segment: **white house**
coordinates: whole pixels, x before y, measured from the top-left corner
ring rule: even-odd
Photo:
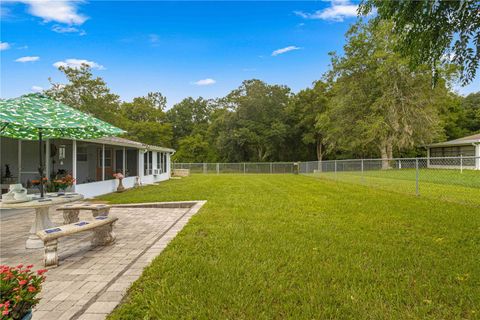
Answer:
[[[117,137],[104,138],[88,140],[75,140],[63,139],[47,140],[44,145],[45,163],[45,173],[48,178],[53,177],[58,174],[70,174],[77,180],[72,189],[88,198],[116,191],[117,181],[112,175],[119,172],[124,174],[123,184],[127,188],[133,187],[137,176],[141,184],[150,184],[161,181],[168,180],[171,172],[170,159],[175,150],[167,148],[149,145]],[[39,151],[38,141],[29,141],[0,137],[0,181],[2,192],[6,191],[10,183],[21,183],[25,186],[29,186],[31,181],[39,178],[38,170],[39,156]]]
[[[427,151],[429,161],[428,162],[428,166],[432,168],[459,168],[460,166],[466,169],[471,169],[480,170],[480,134],[473,135],[449,141],[429,145]]]

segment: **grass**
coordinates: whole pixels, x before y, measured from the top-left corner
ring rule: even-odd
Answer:
[[[130,289],[124,303],[111,314],[109,319],[397,319],[475,319],[480,312],[480,216],[476,207],[387,192],[377,189],[294,175],[196,175],[180,180],[175,180],[119,194],[106,195],[101,199],[116,203],[187,200],[209,200],[202,209],[152,263]]]
[[[421,169],[419,172],[419,192],[422,197],[426,197],[456,202],[480,205],[480,171],[470,170],[464,170],[462,174],[457,170],[427,169]],[[360,184],[413,195],[416,194],[416,173],[415,169],[403,169],[401,170],[374,170],[362,172],[358,171],[333,172],[328,172],[309,174],[314,177],[342,181],[342,182]]]

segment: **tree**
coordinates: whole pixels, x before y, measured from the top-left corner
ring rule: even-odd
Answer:
[[[52,87],[44,92],[49,96],[70,106],[78,109],[83,112],[87,113],[109,123],[118,124],[119,120],[119,115],[120,103],[119,96],[110,92],[110,90],[103,79],[99,77],[94,77],[89,66],[85,64],[78,68],[66,67],[60,66],[59,70],[64,73],[68,81],[66,84],[58,83],[54,83],[49,79]]]
[[[208,162],[215,161],[216,159],[215,151],[213,149],[210,143],[201,134],[197,133],[198,134],[191,135],[181,138],[178,144],[179,146],[177,151],[174,155],[174,160],[180,162],[189,162],[193,163],[204,162]]]
[[[398,0],[363,0],[359,9],[360,14],[366,15],[376,9],[378,15],[373,19],[377,23],[387,20],[393,20],[393,31],[398,37],[397,51],[411,58],[410,63],[415,67],[421,67],[426,63],[435,71],[439,62],[446,56],[451,57],[461,68],[463,84],[467,84],[474,78],[479,67],[480,53],[480,1],[436,1],[426,0],[420,1]]]
[[[290,96],[290,90],[287,86],[269,85],[259,80],[245,80],[240,87],[234,90],[219,102],[225,111],[218,114],[214,127],[217,133],[216,144],[220,154],[228,161],[266,161],[281,160],[282,149],[287,147],[284,143],[288,128],[285,122],[285,110],[288,104]]]
[[[295,160],[304,159],[310,160],[314,157],[321,161],[325,153],[322,133],[316,125],[317,119],[321,113],[325,113],[327,106],[327,87],[325,83],[321,81],[317,81],[313,83],[313,88],[309,88],[302,90],[292,97],[287,109],[288,117],[288,123],[291,129],[291,143],[289,143],[295,151]],[[300,150],[302,147],[307,149],[304,153]]]
[[[360,22],[351,27],[347,35],[347,43],[344,47],[344,57],[332,54],[332,70],[327,76],[328,81],[332,84],[332,96],[327,113],[319,117],[318,127],[326,133],[325,139],[331,149],[343,152],[350,152],[362,156],[380,155],[384,162],[384,168],[388,167],[387,159],[392,158],[395,151],[399,151],[430,143],[440,132],[438,113],[439,106],[448,91],[442,78],[438,86],[432,89],[430,85],[431,76],[428,67],[419,68],[414,72],[409,71],[407,59],[394,52],[396,37],[390,33],[391,23],[382,23],[374,27],[370,24]]]
[[[124,102],[121,106],[121,113],[123,120],[122,126],[128,131],[126,137],[131,139],[154,145],[172,146],[173,132],[172,125],[167,122],[164,110],[166,106],[166,100],[160,92],[154,93],[148,93],[147,96],[134,98],[132,102]]]
[[[201,98],[195,99],[189,97],[174,105],[167,113],[167,119],[173,125],[174,147],[178,147],[180,139],[191,135],[194,133],[200,133],[204,135],[208,129],[212,112],[215,107],[212,101]]]

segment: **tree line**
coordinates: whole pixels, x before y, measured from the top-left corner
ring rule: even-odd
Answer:
[[[359,20],[347,32],[343,54],[331,53],[331,69],[309,87],[295,93],[285,85],[269,84],[257,79],[246,80],[224,97],[209,99],[188,97],[167,110],[167,99],[157,91],[127,102],[121,101],[118,95],[112,93],[102,78],[94,76],[87,65],[77,68],[59,67],[68,80],[66,84],[53,83],[45,93],[69,105],[128,131],[125,137],[149,144],[171,147],[177,150],[174,159],[179,162],[297,161],[365,157],[378,157],[415,156],[424,154],[426,144],[480,132],[480,91],[463,97],[452,91],[452,85],[463,75],[462,70],[454,61],[444,58],[438,60],[433,73],[430,64],[420,64],[413,58],[401,54],[396,48],[401,41],[400,35],[394,32],[394,23],[388,20],[373,20],[366,22]]]

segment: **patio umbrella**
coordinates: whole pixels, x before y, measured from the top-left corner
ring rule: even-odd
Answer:
[[[125,131],[71,107],[50,98],[42,94],[36,93],[34,94],[27,94],[17,98],[0,100],[0,136],[28,140],[39,140],[39,145],[40,163],[39,168],[41,197],[44,197],[43,184],[44,170],[43,163],[42,140],[45,139],[62,138],[79,139],[92,139],[102,137],[119,135],[125,132]]]

